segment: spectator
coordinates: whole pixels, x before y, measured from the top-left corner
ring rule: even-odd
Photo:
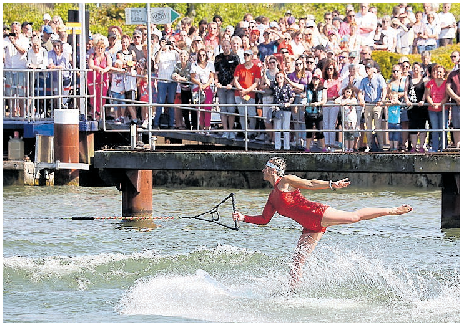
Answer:
[[[361,3],[360,6],[361,10],[356,16],[356,21],[359,28],[359,34],[361,37],[361,41],[362,45],[373,46],[373,42],[375,31],[377,27],[377,17],[373,13],[369,12],[369,3]]]
[[[400,119],[401,103],[399,100],[399,96],[398,92],[391,92],[389,96],[390,100],[388,108],[388,129],[393,130],[401,130]],[[401,141],[401,133],[396,131],[392,131],[389,133],[390,151],[398,151],[399,142]]]
[[[33,22],[23,22],[21,26],[21,28],[22,34],[30,40],[31,40],[33,35],[32,30],[32,28]]]
[[[111,70],[112,64],[111,56],[107,54],[105,50],[108,44],[108,40],[103,36],[99,38],[95,39],[95,43],[94,48],[95,52],[91,54],[88,60],[88,67],[92,70],[88,72],[88,88],[90,96],[90,101],[92,108],[90,115],[96,120],[99,120],[101,114],[101,110],[107,100],[104,98],[107,94],[109,82],[108,72]]]
[[[181,90],[181,104],[187,105],[192,103],[192,91],[190,83],[191,81],[191,63],[189,59],[189,55],[186,50],[182,50],[179,54],[180,60],[176,65],[172,75],[173,80],[179,83]],[[182,116],[184,119],[186,129],[191,130],[198,130],[197,124],[198,124],[197,114],[196,110],[182,109]]]
[[[293,104],[293,115],[294,129],[297,130],[305,130],[305,107],[300,104],[301,100],[300,95],[304,92],[302,89],[294,88],[293,90],[296,95],[295,96]],[[295,68],[294,72],[288,75],[289,79],[293,82],[299,84],[308,85],[311,81],[312,73],[305,70],[304,60],[299,57],[295,62]],[[305,148],[305,141],[306,137],[305,132],[296,132],[295,134],[296,142],[299,146]]]
[[[455,71],[459,69],[459,67],[458,65],[460,61],[460,53],[457,51],[453,51],[450,57],[453,64],[453,68],[452,71]]]
[[[431,78],[431,69],[432,65],[431,60],[431,55],[430,51],[423,51],[421,54],[421,58],[422,62],[421,66],[423,71],[423,77],[426,78]]]
[[[142,48],[142,31],[135,29],[133,33],[132,43],[129,48],[129,50],[131,50],[135,52],[137,61],[139,61],[143,58],[145,58],[144,55]]]
[[[435,21],[435,18],[434,13],[429,13],[427,16],[427,22],[425,25],[425,32],[424,36],[426,37],[425,48],[426,51],[430,51],[436,48],[437,46],[437,42],[438,36],[440,33],[440,29],[438,25]]]
[[[423,72],[420,63],[416,62],[412,66],[412,75],[407,76],[405,87],[405,101],[408,107],[408,111],[407,111],[409,122],[409,129],[425,129],[428,118],[428,110],[425,105],[425,84],[423,76]],[[411,152],[425,152],[424,146],[426,138],[426,132],[422,130],[419,132],[410,132],[410,139],[412,144],[412,148]],[[418,138],[420,141],[420,145],[418,145]]]
[[[335,103],[340,105],[343,115],[344,131],[345,129],[344,138],[344,152],[353,152],[354,150],[355,142],[359,137],[357,132],[350,131],[358,129],[358,118],[355,105],[357,104],[357,101],[355,89],[350,83],[343,91],[343,95],[335,100]]]
[[[108,36],[107,35],[109,45],[108,46],[106,49],[107,53],[111,56],[113,62],[115,63],[117,55],[120,49],[116,46],[117,35],[114,33],[109,33]]]
[[[451,122],[454,129],[460,129],[460,69],[455,69],[457,70],[451,72],[448,77],[446,83],[446,89],[447,95],[451,98],[451,102],[454,104],[451,108]],[[454,145],[456,148],[460,148],[460,131],[452,131]],[[456,53],[458,57],[458,52],[453,52],[452,54]]]
[[[233,82],[235,69],[239,64],[239,57],[231,51],[231,43],[228,41],[223,41],[222,44],[223,52],[216,57],[214,64],[217,81],[217,94],[220,104],[226,104],[235,105],[235,92],[233,88]],[[235,139],[235,133],[232,131],[234,127],[235,117],[234,115],[221,114],[223,129],[228,131],[224,132],[223,137],[230,139]],[[235,114],[235,106],[220,106],[220,112]]]
[[[137,82],[136,79],[133,75],[135,75],[137,71],[136,68],[137,58],[134,50],[130,49],[131,39],[129,35],[122,35],[121,40],[121,50],[117,52],[116,59],[123,61],[123,67],[126,71],[126,74],[124,76],[125,99],[133,102],[133,104],[136,99]],[[132,105],[127,107],[131,119],[136,119],[136,110]],[[120,122],[123,122],[127,120],[125,117],[127,117],[125,110],[126,108],[122,107],[119,116]],[[139,71],[143,72],[142,67]]]
[[[350,26],[350,34],[348,44],[348,50],[351,52],[359,52],[361,48],[361,38],[358,34],[358,25],[355,23],[351,23]]]
[[[47,51],[51,51],[53,48],[52,40],[53,30],[50,26],[46,25],[45,25],[43,29],[42,43],[42,47],[44,47]]]
[[[212,104],[213,94],[211,87],[212,84],[214,84],[214,80],[215,70],[213,62],[208,61],[208,57],[205,49],[201,49],[198,51],[197,62],[192,64],[191,71],[191,80],[194,84],[192,90],[193,92],[197,92],[200,98],[203,94],[205,97],[204,104]],[[199,112],[199,128],[210,131],[211,112]],[[204,109],[208,111],[213,110],[211,106],[199,107],[200,110]],[[209,135],[209,132],[205,132],[205,134]]]
[[[327,152],[327,149],[325,148],[324,135],[321,131],[323,127],[322,126],[323,117],[322,110],[322,106],[327,102],[327,95],[321,81],[322,75],[318,69],[312,76],[312,82],[306,86],[301,84],[290,82],[291,86],[295,88],[304,89],[305,93],[305,97],[302,101],[302,104],[305,105],[305,125],[307,130],[306,137],[306,145],[305,152],[310,152],[312,142],[313,134],[310,130],[316,129],[314,136],[318,141],[320,148],[322,152]]]
[[[273,92],[274,102],[272,102],[278,106],[273,106],[273,110],[272,117],[274,125],[273,129],[280,130],[289,130],[290,128],[291,110],[290,105],[294,99],[294,94],[291,87],[288,83],[285,83],[286,76],[283,72],[279,71],[275,77],[275,81],[270,84],[270,88]],[[284,150],[290,150],[290,137],[289,132],[283,131],[284,136],[283,141]],[[275,132],[275,150],[281,150],[281,136],[280,132]]]
[[[293,36],[293,39],[290,44],[292,48],[293,52],[293,53],[296,57],[302,54],[305,50],[305,48],[302,43],[302,35],[300,31],[296,31]]]
[[[274,56],[267,56],[265,60],[266,63],[261,71],[261,76],[260,87],[264,92],[262,95],[263,110],[263,114],[265,126],[265,129],[273,129],[272,121],[269,117],[269,110],[271,110],[271,106],[268,106],[274,102],[273,92],[270,88],[270,84],[275,81],[275,77],[279,70],[277,66],[278,62]],[[268,132],[264,138],[266,143],[269,143],[273,141],[273,132]]]
[[[246,132],[246,129],[255,130],[256,120],[255,118],[256,114],[256,108],[251,104],[255,104],[255,93],[253,92],[259,85],[261,77],[261,72],[259,67],[253,64],[252,59],[253,52],[247,49],[244,53],[244,63],[237,66],[235,70],[234,79],[234,83],[237,90],[235,93],[235,99],[240,116],[240,121],[242,126],[242,130]],[[246,125],[246,116],[249,120],[249,125]],[[250,136],[254,138],[254,135]]]
[[[158,67],[158,93],[157,104],[174,104],[177,85],[177,83],[172,81],[172,74],[175,68],[178,58],[178,54],[172,47],[170,42],[166,42],[160,49],[155,58],[155,62]],[[157,106],[153,126],[156,130],[160,128],[160,119],[162,112],[162,106]],[[174,129],[174,108],[170,107],[168,110],[168,129]]]
[[[29,39],[21,34],[21,25],[18,21],[11,24],[11,31],[4,45],[4,68],[9,69],[27,69],[27,52],[29,49]],[[17,96],[19,99],[10,99],[9,101],[10,115],[24,117],[25,115],[25,90],[27,87],[27,76],[25,72],[13,72],[10,71],[6,72],[5,89],[5,96]]]
[[[43,24],[40,28],[40,32],[44,32],[44,27],[49,25],[49,24],[51,20],[51,16],[47,13],[45,13],[43,17]]]
[[[444,139],[445,137],[444,133],[437,129],[447,129],[448,113],[448,107],[443,106],[447,100],[446,90],[445,71],[444,67],[436,63],[433,67],[433,78],[426,85],[426,98],[428,105],[429,103],[428,110],[431,126],[435,131],[432,132],[432,152],[442,151],[446,143]]]
[[[261,61],[265,61],[265,57],[272,55],[273,55],[278,44],[277,41],[271,39],[271,38],[273,34],[270,30],[265,30],[263,34],[264,41],[258,45],[259,55],[259,57]]]
[[[382,18],[382,28],[381,32],[388,37],[388,52],[395,52],[397,47],[398,37],[401,32],[406,32],[409,30],[406,26],[407,22],[406,23],[407,16],[401,16],[395,28],[392,27],[392,21],[390,16],[387,15]],[[396,18],[395,21],[396,23]]]
[[[199,37],[204,38],[206,33],[208,23],[206,19],[201,19],[198,25],[198,36],[201,36]]]
[[[439,46],[445,46],[453,44],[453,39],[455,36],[456,21],[454,15],[448,11],[452,8],[450,3],[444,3],[442,12],[438,14],[440,25],[441,30],[439,36]]]
[[[387,34],[382,32],[382,25],[378,22],[377,27],[374,36],[374,40],[373,49],[376,50],[380,50],[389,51],[389,40]]]
[[[376,69],[372,63],[367,63],[365,67],[367,75],[361,82],[359,88],[359,101],[362,106],[364,106],[364,112],[366,127],[369,132],[366,132],[367,144],[366,152],[370,151],[372,139],[372,134],[371,130],[373,129],[373,121],[374,123],[375,129],[382,129],[382,115],[383,111],[382,106],[384,100],[386,96],[387,89],[385,81],[382,75],[376,71]],[[383,132],[377,132],[379,149],[382,149],[383,141]]]
[[[217,23],[216,22],[212,22],[208,24],[208,28],[206,36],[204,38],[204,42],[205,46],[211,45],[213,48],[218,46],[219,44],[220,34]]]
[[[402,77],[402,68],[401,64],[394,64],[392,70],[392,76],[390,82],[389,80],[387,91],[390,100],[390,94],[394,93],[398,93],[398,101],[401,102],[404,100],[405,89],[406,81],[406,77]],[[399,123],[402,129],[409,129],[409,120],[407,114],[407,106],[398,108],[400,109],[400,121]],[[402,140],[402,144],[401,151],[406,149],[406,143],[408,140],[408,132],[403,132],[401,136]],[[410,143],[408,143],[407,148],[409,150],[411,150]]]
[[[41,45],[41,41],[39,37],[34,37],[32,40],[32,48],[28,50],[27,57],[27,66],[28,68],[36,70],[36,69],[41,70],[46,69],[48,65],[48,52]],[[38,71],[33,73],[32,80],[34,92],[34,97],[43,97],[35,100],[35,106],[37,110],[34,112],[40,117],[44,117],[44,105],[45,85],[46,73]]]
[[[125,99],[125,95],[124,76],[125,71],[123,68],[123,64],[124,64],[122,60],[115,60],[111,69],[110,95],[111,100],[110,101],[111,104],[122,104],[124,99]],[[121,116],[121,111],[120,107],[114,107],[115,114],[114,119],[119,121]]]
[[[242,48],[242,41],[240,37],[238,36],[233,36],[231,40],[232,53],[238,56],[239,58],[239,62],[244,62],[244,51]]]
[[[352,24],[356,24],[356,18],[355,20],[356,14],[354,10],[351,10],[347,12],[347,20],[343,22],[340,24],[339,33],[340,36],[349,35],[350,35],[350,28]]]
[[[336,130],[337,120],[338,114],[340,110],[340,106],[334,106],[334,102],[339,96],[339,91],[341,87],[341,79],[340,79],[336,64],[333,60],[328,60],[325,65],[322,72],[324,81],[324,86],[327,90],[327,100],[328,106],[323,108],[323,130]],[[325,132],[325,144],[329,152],[332,147],[336,147],[336,132]]]
[[[63,53],[66,57],[67,60],[71,65],[72,61],[72,55],[73,51],[72,47],[68,42],[68,36],[67,29],[65,26],[61,26],[60,28],[59,26],[58,35],[59,39],[61,42],[62,43]]]

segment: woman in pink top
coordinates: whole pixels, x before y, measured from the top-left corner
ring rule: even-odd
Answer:
[[[341,81],[338,70],[336,64],[333,60],[328,60],[323,68],[322,74],[323,72],[324,85],[327,90],[327,104],[334,104],[335,99],[339,98],[339,91],[341,87]],[[327,106],[323,108],[323,130],[335,130],[337,122],[338,114],[340,110],[340,106]],[[336,145],[335,144],[336,140],[336,132],[324,132],[325,139],[325,143],[329,151],[332,146]]]
[[[94,46],[95,52],[88,57],[88,67],[92,70],[88,72],[88,88],[90,96],[90,102],[93,109],[91,113],[94,119],[99,120],[101,113],[101,108],[105,105],[106,99],[102,96],[107,96],[108,84],[109,80],[108,73],[111,69],[112,65],[112,58],[105,50],[107,46],[104,39],[99,39]]]
[[[443,107],[447,100],[446,89],[445,70],[443,66],[439,64],[435,64],[432,69],[433,78],[426,83],[426,96],[428,105],[428,112],[432,129],[447,129],[448,121],[448,107]],[[442,139],[446,137],[441,131],[432,131],[432,150],[435,152],[442,150],[442,143],[446,144],[446,139]]]
[[[290,218],[299,223],[303,228],[294,256],[291,270],[290,289],[297,288],[302,275],[302,269],[307,257],[314,249],[328,227],[341,224],[349,224],[388,215],[400,215],[413,211],[409,205],[391,208],[365,208],[349,212],[338,210],[326,205],[308,200],[300,193],[300,189],[316,190],[321,189],[337,189],[347,187],[350,183],[347,178],[337,181],[311,180],[303,179],[294,175],[285,175],[286,164],[283,158],[273,157],[266,164],[263,170],[264,180],[268,181],[274,188],[269,197],[262,214],[254,216],[244,215],[237,210],[233,215],[233,220],[262,225],[267,224],[276,212],[283,216]]]

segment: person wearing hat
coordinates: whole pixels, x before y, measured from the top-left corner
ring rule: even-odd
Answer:
[[[259,67],[254,64],[252,60],[253,56],[252,50],[244,50],[244,63],[238,65],[235,70],[234,77],[234,84],[237,90],[235,92],[235,101],[238,106],[238,111],[240,115],[240,123],[244,132],[248,126],[250,130],[254,130],[256,125],[256,107],[251,104],[255,104],[255,93],[252,91],[256,90],[259,85],[261,77],[261,72]],[[246,116],[249,120],[249,125],[245,124]],[[252,134],[253,133],[249,133],[248,136]]]
[[[142,48],[143,42],[142,44],[142,40],[143,34],[142,36],[142,31],[138,29],[135,29],[133,33],[132,42],[129,49],[134,51],[135,52],[137,61],[139,61],[143,58],[145,58]]]
[[[49,51],[53,50],[53,46],[52,41],[53,30],[51,26],[47,25],[45,25],[43,29],[42,42],[42,47],[43,47],[48,51]]]
[[[385,80],[381,74],[377,73],[376,69],[372,63],[368,62],[365,66],[367,76],[363,78],[358,89],[359,89],[359,94],[358,96],[360,104],[364,107],[364,116],[367,130],[372,130],[373,121],[376,129],[382,129],[382,122],[383,110],[382,105],[386,97],[387,91],[387,86]],[[370,148],[372,140],[372,132],[366,132],[367,144],[366,152],[370,151]],[[379,149],[382,149],[384,134],[382,131],[377,133]]]

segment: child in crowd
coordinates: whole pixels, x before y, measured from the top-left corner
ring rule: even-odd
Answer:
[[[139,100],[140,101],[149,103],[148,89],[147,70],[146,65],[144,61],[142,61],[137,63],[137,73],[138,75],[137,84]],[[141,116],[144,121],[142,125],[143,129],[148,127],[148,108],[146,107],[142,107],[141,110]],[[152,83],[152,89],[153,87],[153,81]]]
[[[336,104],[340,104],[342,107],[345,134],[344,132],[344,152],[353,152],[354,142],[356,140],[358,140],[359,136],[357,132],[350,131],[352,130],[358,130],[357,114],[355,105],[357,104],[357,100],[355,90],[355,88],[350,83],[343,91],[342,96],[337,98],[335,101]]]
[[[121,60],[117,59],[114,64],[111,74],[111,80],[110,95],[112,104],[123,104],[123,102],[118,99],[125,99],[125,90],[124,81],[125,75],[124,77],[123,63]],[[115,111],[115,116],[116,122],[121,122],[120,118],[122,115],[120,106],[111,108]]]
[[[398,92],[394,91],[390,93],[390,100],[388,110],[388,129],[391,130],[397,129],[401,129],[400,119],[401,113],[401,103],[399,100]],[[401,133],[397,131],[390,131],[389,134],[390,147],[390,151],[398,151],[399,142],[401,141]]]

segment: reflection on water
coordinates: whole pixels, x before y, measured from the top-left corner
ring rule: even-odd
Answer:
[[[75,221],[62,218],[76,216],[121,216],[121,193],[111,188],[47,187],[5,187],[3,197],[4,216],[3,231],[4,322],[11,322],[146,322],[312,322],[414,322],[421,323],[458,322],[460,297],[460,229],[440,230],[440,191],[384,188],[369,190],[350,189],[335,192],[327,191],[303,191],[309,199],[322,202],[340,209],[349,210],[366,206],[386,206],[407,203],[415,207],[409,215],[379,218],[350,225],[329,228],[312,256],[308,259],[303,282],[297,294],[287,294],[288,274],[293,250],[301,231],[298,225],[287,218],[276,215],[266,227],[242,223],[239,232],[212,223],[182,218],[207,212],[231,192],[224,189],[153,189],[154,216],[162,219],[140,223],[116,220]],[[257,214],[262,212],[269,190],[235,190],[236,206],[242,213]],[[232,203],[225,203],[220,211],[220,222],[231,224]]]

